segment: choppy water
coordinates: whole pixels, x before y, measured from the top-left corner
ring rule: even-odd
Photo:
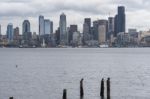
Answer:
[[[84,78],[84,85],[85,95],[84,99],[100,99],[99,95],[100,85],[100,81],[103,76],[105,78],[110,77],[111,79],[111,93],[112,99],[150,99],[150,49],[0,49],[0,99],[8,99],[8,97],[13,96],[17,99],[62,99],[62,92],[65,87],[68,92],[68,99],[79,99],[79,82],[81,78]],[[18,68],[15,68],[17,64]]]

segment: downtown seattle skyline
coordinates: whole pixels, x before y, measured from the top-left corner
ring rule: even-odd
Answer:
[[[43,2],[37,1],[39,0],[33,1],[35,0],[29,1],[25,1],[21,0],[17,1],[18,0],[13,1],[7,0],[1,0],[0,2],[1,7],[0,8],[3,9],[0,13],[0,22],[1,26],[2,34],[6,34],[6,29],[8,24],[11,23],[16,27],[18,26],[20,29],[20,33],[22,33],[22,25],[23,21],[27,19],[30,21],[31,25],[31,30],[32,32],[36,32],[38,35],[38,19],[39,15],[43,15],[46,19],[49,19],[53,21],[54,27],[54,31],[56,30],[59,25],[59,17],[62,12],[66,13],[67,23],[67,27],[71,24],[77,24],[80,32],[84,31],[83,30],[82,27],[83,29],[84,18],[91,18],[91,22],[92,21],[99,19],[106,19],[110,16],[114,17],[116,15],[117,11],[117,5],[121,5],[125,6],[126,10],[126,32],[128,28],[135,28],[139,30],[148,30],[150,25],[149,20],[148,18],[149,14],[147,11],[149,7],[145,8],[141,6],[141,4],[145,6],[149,4],[149,1],[145,0],[141,0],[137,1],[134,0],[130,1],[129,0],[123,1],[119,1],[121,2],[114,0],[113,2],[109,0],[103,1],[96,0],[92,1],[84,0],[79,3],[75,2],[75,0],[67,0],[63,2],[64,1],[57,0],[54,2],[50,0],[44,0]],[[26,10],[22,10],[22,5],[23,6],[27,9]],[[50,8],[48,4],[52,5]],[[38,5],[41,10],[37,8]],[[99,7],[98,5],[104,5]],[[140,20],[143,18],[145,20]],[[21,8],[21,9],[17,9],[17,8]],[[131,7],[134,6],[134,8]],[[133,5],[130,4],[132,3]]]

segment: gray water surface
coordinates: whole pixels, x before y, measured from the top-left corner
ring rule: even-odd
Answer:
[[[100,99],[99,95],[100,85],[100,81],[104,76],[105,80],[109,77],[111,78],[111,93],[112,99],[150,99],[150,49],[146,48],[147,49],[131,49],[72,49],[8,49],[2,48],[4,49],[0,49],[0,99],[8,99],[8,97],[12,96],[16,99],[62,99],[62,92],[65,87],[68,92],[68,99],[79,99],[79,82],[81,78],[84,78],[84,85],[85,95],[84,99]],[[16,65],[18,66],[16,69]]]

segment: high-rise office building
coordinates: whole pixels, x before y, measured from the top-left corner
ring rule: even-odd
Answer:
[[[29,20],[24,20],[23,23],[22,28],[23,40],[25,41],[29,41],[31,38],[32,37],[30,29],[30,24]]]
[[[14,40],[13,39],[13,24],[11,23],[9,23],[7,27],[7,39],[10,41]]]
[[[104,25],[99,25],[98,30],[98,40],[100,44],[102,44],[106,42],[106,26]]]
[[[84,23],[83,26],[83,38],[84,42],[91,40],[90,39],[89,27],[87,23]]]
[[[53,33],[53,21],[50,21],[50,30],[51,32],[49,33]]]
[[[0,37],[1,35],[1,24],[0,26]]]
[[[89,35],[91,32],[91,18],[85,18],[84,20],[84,24],[87,24],[88,28],[88,30],[86,30]],[[85,31],[85,30],[84,29],[84,31]]]
[[[56,44],[59,45],[60,43],[60,28],[58,26],[58,28],[55,32],[55,34]]]
[[[91,18],[86,18],[84,19],[83,30],[83,39],[84,41],[88,41],[91,40]]]
[[[114,23],[115,25],[114,18],[115,17],[109,17],[108,20],[108,28],[107,39],[111,40],[110,39],[111,35],[115,36],[114,35],[114,31],[115,27]]]
[[[19,27],[15,27],[17,28],[14,28],[14,40],[19,40]]]
[[[45,31],[44,35],[50,35],[51,31],[51,24],[50,20],[46,19],[44,21],[44,31]]]
[[[64,44],[64,46],[67,42],[67,27],[66,16],[63,12],[60,16],[60,20],[59,24],[60,30],[60,44]]]
[[[108,20],[108,32],[114,32],[114,18],[113,17],[109,17]]]
[[[98,35],[99,33],[98,34],[99,27],[100,25],[104,25],[106,29],[106,35],[108,31],[108,20],[96,20],[98,21],[94,21],[93,24],[93,38],[94,40],[98,40]]]
[[[126,26],[126,21],[125,8],[124,6],[119,6],[118,8],[118,12],[116,16],[115,17],[115,36],[117,36],[117,34],[121,32],[125,32]]]
[[[0,41],[2,39],[1,28],[1,24],[0,27]]]
[[[73,39],[73,33],[78,31],[78,29],[77,25],[70,25],[69,32],[68,37],[69,35],[68,40],[69,38],[69,42],[70,44]]]
[[[44,16],[40,15],[39,18],[39,36],[41,36],[45,34],[44,28],[45,30],[44,25]]]

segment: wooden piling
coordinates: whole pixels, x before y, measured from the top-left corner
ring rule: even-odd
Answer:
[[[84,93],[83,84],[83,79],[84,81],[83,77],[80,82],[80,98],[83,98],[84,97]]]
[[[63,91],[63,98],[61,99],[67,99],[67,90],[65,88]]]
[[[107,81],[107,99],[110,99],[110,78],[108,78]]]
[[[9,97],[9,99],[13,99],[13,97]]]
[[[104,97],[104,79],[101,80],[101,84],[100,95],[103,99]]]

